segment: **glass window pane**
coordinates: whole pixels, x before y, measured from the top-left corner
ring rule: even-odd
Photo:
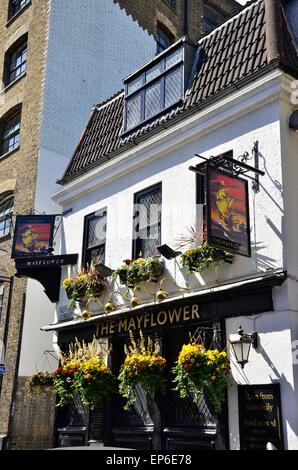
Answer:
[[[127,86],[128,86],[128,93],[132,93],[138,89],[143,85],[144,80],[144,76],[143,74],[141,75],[130,82],[129,82]]]
[[[161,189],[157,190],[156,189],[151,192],[146,193],[144,196],[136,196],[136,200],[138,205],[138,218],[137,237],[134,256],[139,256],[141,251],[144,257],[152,256],[157,254],[156,247],[160,245],[161,241]]]
[[[179,62],[183,59],[183,51],[181,47],[180,49],[179,49],[175,51],[167,57],[166,58],[166,68],[168,68],[175,64]]]
[[[165,81],[165,107],[168,107],[174,104],[182,98],[182,69],[180,66],[180,68],[172,72],[166,76]]]
[[[138,94],[138,95],[134,97],[127,101],[126,112],[126,116],[127,120],[126,125],[127,129],[129,129],[137,125],[141,122],[141,94]]]
[[[6,123],[4,127],[2,139],[2,154],[4,154],[18,147],[19,146],[20,136],[20,114],[17,114]]]
[[[160,61],[159,63],[155,65],[156,66],[150,68],[146,73],[146,82],[148,82],[156,77],[161,73],[162,69],[162,64]]]
[[[13,197],[9,197],[0,202],[0,237],[6,236],[10,233],[11,223],[11,219],[13,211],[13,205],[14,201]]]
[[[87,248],[90,248],[95,247],[103,243],[105,243],[106,235],[106,223],[107,221],[106,212],[105,215],[95,217],[89,220],[88,233],[88,239]]]
[[[161,86],[160,82],[158,82],[146,90],[145,99],[145,119],[147,119],[159,112],[161,109]]]

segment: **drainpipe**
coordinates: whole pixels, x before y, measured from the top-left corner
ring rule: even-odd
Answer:
[[[282,5],[281,4],[281,0],[264,0],[265,6],[265,15],[266,37],[266,43],[267,57],[268,63],[278,60],[279,61],[283,61],[284,57],[283,46],[282,47],[283,26],[284,26]]]
[[[184,0],[184,30],[183,34],[184,36],[188,36],[188,0]]]

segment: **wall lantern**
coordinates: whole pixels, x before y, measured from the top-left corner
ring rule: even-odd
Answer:
[[[290,129],[297,131],[298,131],[298,110],[297,110],[293,112],[290,117],[289,124]]]
[[[229,341],[232,347],[238,364],[240,364],[243,370],[245,364],[248,363],[251,346],[254,348],[258,348],[258,336],[256,332],[252,332],[251,334],[245,334],[241,326],[240,326],[237,332],[237,334],[233,334],[229,336]]]

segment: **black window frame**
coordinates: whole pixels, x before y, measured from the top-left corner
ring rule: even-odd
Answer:
[[[3,78],[5,88],[10,85],[16,81],[20,79],[26,74],[27,70],[28,48],[28,35],[26,34],[10,47],[10,49],[6,52],[4,72],[4,76]],[[19,51],[21,56],[23,56],[25,52],[25,58],[18,66],[16,63],[16,59],[13,64],[14,57]],[[25,68],[22,72],[21,70],[25,64]],[[17,76],[16,74],[20,69],[20,72]],[[14,74],[14,78],[11,78],[12,74]]]
[[[213,8],[207,5],[204,5],[203,15],[202,20],[202,26],[204,34],[208,34],[222,24],[225,20],[225,19],[222,14]],[[216,25],[215,22],[210,21],[210,16],[208,19],[208,14],[215,17],[217,17]]]
[[[133,222],[133,232],[132,255],[132,259],[138,259],[140,256],[142,239],[137,237],[138,229],[137,230],[138,224],[135,227],[135,220],[138,216],[138,211],[134,209],[137,204],[140,204],[140,200],[147,196],[150,196],[156,193],[160,193],[160,197],[161,201],[160,206],[160,215],[158,223],[159,237],[158,241],[156,245],[157,246],[161,245],[162,239],[162,231],[161,233],[162,225],[162,181],[149,187],[134,194],[134,199]],[[150,254],[149,256],[159,256],[158,251],[154,254]],[[142,257],[147,257],[147,255],[142,252]],[[147,225],[147,230],[150,229],[151,225]]]
[[[88,253],[95,249],[99,248],[103,246],[104,247],[103,254],[103,259],[99,262],[105,264],[106,250],[106,230],[105,235],[104,242],[94,246],[92,248],[88,248],[89,233],[90,221],[100,217],[106,217],[106,226],[107,224],[107,208],[104,208],[97,211],[87,215],[84,219],[84,231],[83,238],[82,261],[82,266],[86,269],[91,262],[89,259]]]
[[[159,54],[165,50],[169,47],[174,43],[175,39],[172,33],[162,25],[158,24],[157,26],[157,30],[155,38],[156,42],[156,54]]]
[[[8,114],[1,120],[0,127],[0,162],[1,158],[10,153],[19,149],[20,147],[20,143],[21,121],[21,109],[19,108],[13,112]],[[9,124],[11,124],[18,117],[18,128],[12,132],[8,132]],[[17,135],[18,137],[17,143],[15,143],[11,146],[9,143],[10,139],[15,139]],[[6,136],[5,133],[7,132],[9,133]],[[6,146],[6,142],[9,144]]]
[[[1,320],[4,308],[4,298],[5,292],[4,283],[0,281],[0,323],[1,321]]]
[[[10,193],[0,199],[0,219],[1,223],[4,219],[4,230],[8,225],[10,230],[6,231],[0,232],[0,240],[5,239],[11,235],[12,222],[12,218],[14,207],[14,194]],[[1,210],[4,211],[4,209],[5,205],[9,206],[10,201],[12,201],[11,210],[8,214],[4,215],[1,215]]]
[[[144,68],[131,79],[125,83],[125,95],[124,118],[124,129],[121,135],[124,136],[130,133],[153,119],[155,119],[160,115],[165,113],[165,111],[169,112],[171,108],[178,106],[184,100],[185,86],[185,50],[184,45],[181,43],[175,47],[171,47],[168,51],[164,51],[161,56],[157,58]],[[180,70],[181,78],[181,90],[180,97],[170,105],[166,106],[166,80],[168,76],[177,71]],[[145,105],[146,95],[146,91],[151,87],[159,82],[161,87],[160,100],[160,109],[150,115],[150,117],[146,117],[146,109]],[[140,95],[141,104],[140,107],[140,118],[138,122],[129,127],[128,126],[128,106],[131,100]],[[153,78],[147,78],[148,73],[158,64],[160,64],[160,72]],[[178,51],[180,51],[180,58],[172,64],[168,65],[167,60]],[[131,83],[140,78],[140,85],[132,91],[128,90]]]
[[[15,17],[17,15],[23,10],[31,3],[31,0],[9,0],[8,15],[8,21]]]

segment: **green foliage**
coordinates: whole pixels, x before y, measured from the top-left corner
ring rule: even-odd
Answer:
[[[209,267],[212,266],[214,267],[222,263],[226,260],[232,260],[234,255],[228,252],[211,246],[206,243],[202,245],[194,248],[189,249],[181,255],[181,261],[182,265],[186,268],[189,273],[194,272],[200,272]]]
[[[194,402],[198,402],[203,392],[212,407],[214,412],[219,412],[225,397],[225,392],[228,385],[230,368],[226,353],[218,351],[217,349],[206,350],[202,344],[189,344],[182,347],[177,364],[172,370],[175,377],[173,382],[176,384],[176,388],[181,398],[185,398],[192,394]]]
[[[52,387],[53,385],[53,378],[51,373],[47,372],[40,372],[38,373],[33,375],[26,380],[25,389],[26,394],[29,396],[36,396],[40,395],[40,392],[47,387]]]
[[[62,366],[54,372],[53,377],[53,384],[57,394],[59,398],[58,406],[64,406],[72,403],[74,390],[73,388],[74,378],[74,370],[65,370]]]
[[[76,276],[67,278],[63,281],[62,288],[65,289],[68,296],[71,301],[69,306],[74,309],[76,305],[76,302],[85,301],[89,302],[92,300],[100,297],[107,286],[106,280],[104,278],[97,270],[94,266],[90,266],[88,269],[84,269]]]
[[[139,283],[144,282],[157,282],[162,275],[164,271],[164,267],[162,262],[156,257],[150,257],[146,259],[142,258],[135,260],[125,260],[123,265],[121,265],[118,269],[114,271],[113,277],[115,278],[119,275],[120,282],[125,285],[129,288],[135,288]]]
[[[164,358],[159,355],[160,348],[157,341],[153,341],[149,337],[146,342],[141,330],[140,333],[140,340],[135,340],[132,332],[130,332],[131,343],[125,347],[126,358],[124,363],[121,367],[119,377],[120,384],[119,389],[120,394],[128,400],[124,409],[129,410],[137,398],[136,391],[136,386],[141,385],[146,394],[149,401],[154,400],[157,391],[165,393],[165,380],[164,373],[166,362]]]
[[[112,373],[109,370],[99,371],[95,369],[90,371],[88,378],[81,368],[74,375],[73,389],[79,393],[82,403],[85,405],[93,407],[100,402],[106,398],[110,397],[116,390],[116,380]]]

